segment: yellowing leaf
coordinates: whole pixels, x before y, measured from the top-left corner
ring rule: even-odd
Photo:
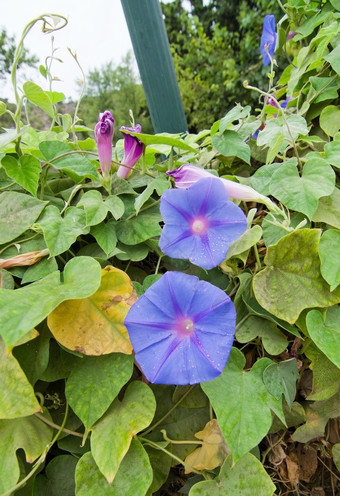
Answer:
[[[185,473],[191,473],[189,466],[197,470],[212,470],[221,465],[226,457],[230,452],[221,432],[216,419],[213,419],[207,423],[203,430],[196,433],[194,436],[203,441],[202,446],[198,448],[188,455],[185,460],[186,468]]]
[[[56,340],[66,348],[88,355],[93,355],[97,356],[117,352],[132,354],[132,348],[124,322],[125,317],[130,307],[137,297],[130,279],[126,273],[112,266],[108,266],[103,269],[100,287],[93,295],[85,299],[69,300],[62,303],[48,315],[48,325]]]
[[[24,417],[42,410],[37,400],[32,386],[28,381],[18,362],[12,354],[7,351],[4,341],[0,338],[0,394],[1,398],[0,407],[0,419],[13,419],[19,417]]]

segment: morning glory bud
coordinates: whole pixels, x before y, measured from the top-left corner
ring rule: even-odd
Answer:
[[[215,177],[206,170],[190,164],[185,164],[176,169],[171,171],[167,171],[167,175],[174,177],[176,188],[187,188],[189,187],[200,179],[208,177],[208,178]],[[217,178],[223,185],[229,197],[235,199],[246,201],[259,201],[263,200],[263,195],[262,195],[249,186],[245,185],[229,180],[221,178]]]
[[[286,41],[288,41],[292,39],[297,34],[296,31],[290,30],[292,31],[289,31],[287,36]]]
[[[107,176],[110,171],[111,167],[112,153],[112,143],[114,131],[114,118],[109,110],[99,114],[99,118],[94,130],[97,143],[99,159],[103,176]]]
[[[272,57],[275,51],[277,35],[276,30],[275,15],[266,15],[264,19],[263,25],[263,29],[261,38],[260,49],[263,59],[263,65],[266,66],[270,63]]]
[[[122,160],[122,164],[118,169],[117,176],[123,179],[127,177],[130,171],[134,166],[139,159],[143,152],[144,148],[143,144],[137,137],[124,132],[125,130],[137,133],[141,133],[142,129],[140,124],[138,124],[134,127],[126,127],[122,126],[119,130],[123,132],[124,137],[124,155]]]

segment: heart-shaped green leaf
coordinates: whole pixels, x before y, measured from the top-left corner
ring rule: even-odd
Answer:
[[[221,134],[217,133],[213,135],[212,139],[212,143],[218,152],[225,156],[235,156],[250,164],[250,149],[248,144],[244,142],[240,136],[236,131],[226,130]]]
[[[327,307],[340,302],[340,288],[330,293],[329,286],[323,278],[320,271],[320,263],[318,251],[321,231],[317,229],[303,229],[292,232],[280,239],[275,245],[269,246],[264,261],[267,267],[255,275],[253,282],[254,295],[262,307],[275,316],[292,324],[296,321],[302,310],[313,307]]]
[[[335,175],[333,170],[326,160],[316,153],[310,153],[304,166],[301,178],[296,167],[292,163],[287,163],[281,167],[273,174],[269,189],[270,189],[270,194],[274,196],[287,207],[293,210],[304,213],[310,220],[317,209],[319,197],[330,195],[334,189],[335,181]]]
[[[6,191],[0,195],[0,245],[13,240],[29,228],[37,219],[47,203],[41,201],[26,194],[20,193],[13,191]]]
[[[189,496],[237,496],[254,496],[255,493],[258,496],[272,496],[275,490],[275,486],[259,460],[253,455],[248,453],[237,462],[234,466],[230,455],[224,463],[219,474],[214,480],[208,481],[202,481],[195,484],[189,492]]]
[[[340,307],[337,306],[327,309],[325,320],[319,310],[312,310],[307,314],[306,323],[310,336],[319,349],[340,369]]]
[[[33,415],[19,418],[6,420],[0,420],[0,493],[2,494],[8,491],[16,484],[20,474],[20,470],[16,453],[17,449],[24,449],[26,456],[26,462],[31,463],[40,456],[52,438],[53,433],[53,429]]]
[[[83,207],[85,212],[86,218],[86,226],[92,226],[98,224],[104,220],[108,212],[108,208],[104,202],[102,196],[100,192],[96,190],[91,190],[84,193],[77,205],[77,207]]]
[[[267,390],[262,379],[264,370],[273,362],[266,357],[257,361],[249,372],[244,372],[245,357],[238,349],[232,348],[230,356],[226,366],[221,375],[212,381],[202,383],[201,387],[208,397],[216,413],[218,423],[235,461],[239,459],[260,442],[267,433],[272,422],[272,415],[270,411],[274,411],[281,421],[285,422],[282,407],[282,401],[275,399]]]
[[[297,361],[294,359],[287,360],[277,363],[272,363],[264,370],[263,377],[264,382],[268,390],[276,399],[280,399],[283,394],[289,406],[291,409],[296,392],[296,382],[299,376]]]
[[[132,356],[118,353],[112,354],[100,357],[84,357],[75,362],[66,385],[66,397],[73,410],[83,422],[87,430],[102,416],[123,387],[131,377],[133,368],[133,361]]]
[[[63,301],[70,299],[84,298],[92,294],[99,288],[101,273],[99,262],[89,257],[75,257],[65,265],[63,282],[60,281],[60,273],[57,271],[34,283],[16,290],[0,289],[0,333],[8,347],[13,347],[24,335],[38,324],[56,307]]]
[[[0,407],[0,419],[8,419],[27,416],[32,414],[41,410],[40,406],[37,400],[32,386],[28,381],[18,362],[11,353],[7,351],[4,341],[0,337],[0,394],[1,398]]]
[[[77,496],[87,496],[91,495],[104,496],[145,496],[152,481],[152,470],[148,456],[145,450],[141,444],[137,439],[133,439],[130,446],[119,467],[118,471],[112,484],[109,484],[98,468],[91,452],[85,453],[78,463],[76,470],[76,492]]]
[[[103,418],[98,421],[93,428],[91,439],[92,454],[98,467],[109,483],[112,483],[117,473],[121,463],[130,446],[133,436],[148,426],[152,420],[155,412],[156,404],[154,396],[150,388],[144,383],[135,381],[129,385],[121,403],[117,398]]]
[[[77,182],[86,177],[94,179],[98,179],[98,172],[94,165],[82,153],[75,153],[75,150],[68,144],[58,141],[54,141],[45,141],[40,143],[39,147],[46,160],[53,163],[53,167],[62,170],[75,181]]]
[[[321,264],[321,273],[323,277],[328,283],[331,287],[331,292],[339,285],[340,281],[340,231],[332,229],[328,229],[330,230],[325,231],[321,238],[319,248],[319,253]]]
[[[55,256],[67,251],[76,240],[79,235],[88,233],[89,229],[86,225],[86,220],[84,211],[80,208],[72,207],[67,208],[63,217],[61,217],[60,212],[56,206],[49,205],[45,210],[37,222],[37,224],[43,231],[45,241],[51,256]]]
[[[41,168],[40,161],[35,157],[31,155],[23,155],[17,161],[13,156],[7,155],[2,159],[1,163],[5,170],[7,175],[13,179],[21,186],[33,195],[36,196]]]

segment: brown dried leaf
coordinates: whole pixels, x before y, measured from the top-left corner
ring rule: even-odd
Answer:
[[[291,485],[293,487],[299,483],[299,465],[291,458],[289,457],[293,455],[292,453],[291,455],[286,457],[285,461],[287,469],[287,475]]]
[[[305,445],[299,443],[297,451],[298,460],[300,471],[300,479],[306,482],[310,482],[311,477],[315,474],[318,466],[317,451],[311,446],[305,444]]]
[[[12,257],[8,259],[0,259],[0,268],[5,268],[3,269],[10,268],[16,266],[25,266],[32,265],[36,263],[49,254],[49,249],[44,249],[42,250],[29,252]]]
[[[274,446],[271,450],[268,455],[268,460],[269,460],[271,464],[276,465],[276,466],[281,464],[282,462],[286,457],[287,456],[281,444]]]

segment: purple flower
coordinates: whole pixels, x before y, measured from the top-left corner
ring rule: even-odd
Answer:
[[[127,177],[131,169],[136,163],[139,159],[143,152],[144,146],[143,144],[137,137],[124,132],[124,130],[133,132],[140,133],[142,129],[140,124],[138,124],[134,127],[126,127],[122,126],[120,129],[124,135],[124,154],[123,158],[122,163],[129,167],[120,166],[117,172],[117,176],[123,179]]]
[[[229,197],[245,201],[258,201],[262,199],[262,196],[251,187],[229,180],[214,176],[206,170],[190,164],[185,164],[177,169],[165,172],[174,178],[176,188],[187,188],[199,180],[206,177],[220,180],[224,187]]]
[[[176,272],[167,272],[142,295],[131,307],[124,321],[136,356],[136,360],[148,380],[153,383],[179,385],[193,384],[211,380],[221,374],[227,361],[233,342],[236,314],[234,305],[225,292],[209,283],[194,276]]]
[[[95,127],[95,135],[97,143],[99,159],[103,176],[107,176],[111,169],[112,151],[112,143],[114,131],[114,119],[110,111],[106,111],[99,114],[99,119]]]
[[[276,40],[277,36],[276,31],[275,15],[266,15],[263,24],[263,28],[260,45],[260,50],[262,54],[263,60],[263,65],[266,66],[271,62],[270,56],[272,57],[275,51],[276,45]]]
[[[186,189],[172,189],[165,191],[161,197],[160,210],[165,224],[162,230],[159,245],[162,251],[167,255],[174,258],[187,259],[194,264],[206,269],[211,269],[224,261],[231,242],[235,240],[245,232],[247,227],[246,217],[241,209],[229,200],[222,182],[217,178],[211,176],[201,179]]]
[[[290,101],[293,100],[293,97],[287,97],[282,103],[278,105],[278,103],[271,97],[270,96],[267,100],[266,104],[274,107],[277,108],[277,109],[281,107],[281,108],[286,109]],[[277,114],[273,114],[273,117],[276,118],[277,116]]]

